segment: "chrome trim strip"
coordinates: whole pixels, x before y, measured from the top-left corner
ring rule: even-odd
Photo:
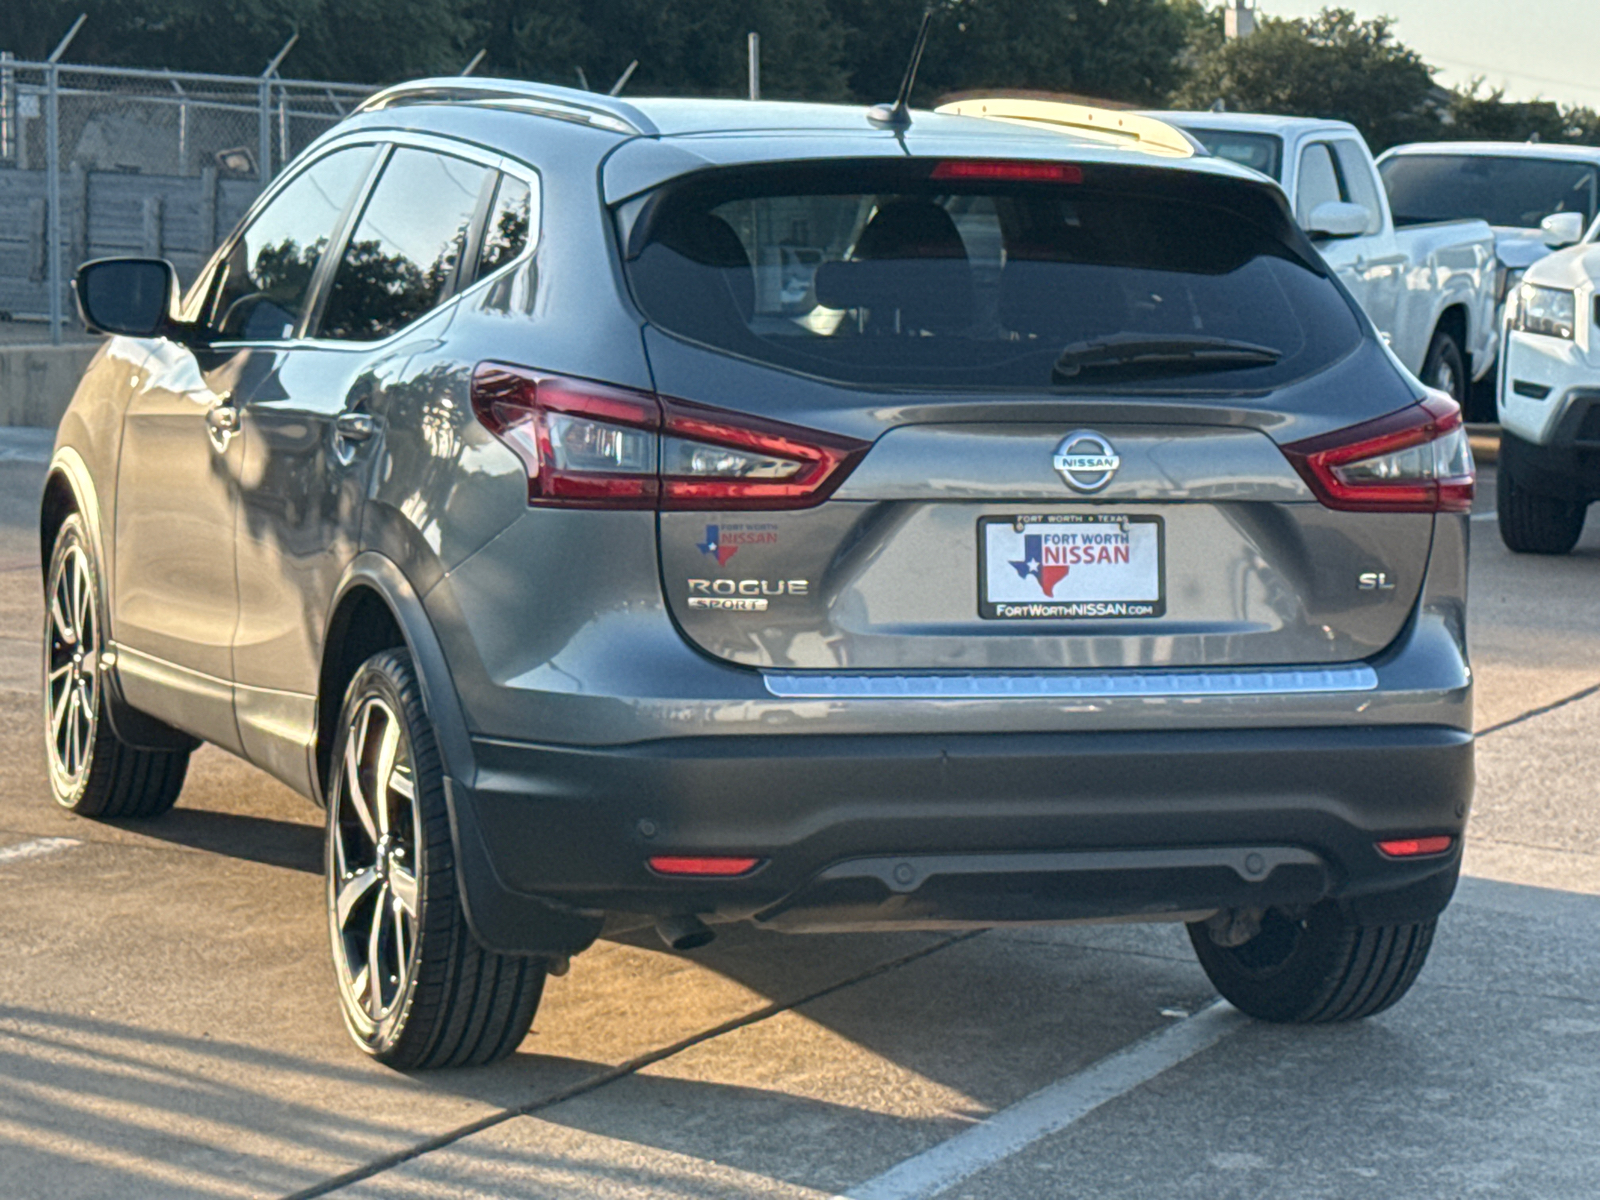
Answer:
[[[764,685],[771,696],[786,699],[940,700],[1009,699],[1062,699],[1077,700],[1146,698],[1236,697],[1325,694],[1376,690],[1379,680],[1373,667],[1363,664],[1328,668],[1274,668],[1232,672],[1174,671],[918,674],[882,674],[764,673]]]

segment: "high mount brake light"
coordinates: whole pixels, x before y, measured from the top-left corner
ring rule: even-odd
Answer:
[[[1083,169],[1077,165],[1060,163],[998,160],[943,160],[935,166],[931,178],[937,181],[973,180],[978,181],[1050,182],[1069,184],[1083,183]]]
[[[602,383],[553,375],[498,363],[483,363],[473,372],[472,405],[480,423],[520,458],[528,474],[529,504],[545,506],[727,510],[805,508],[820,503],[837,488],[869,447],[867,443]]]
[[[1367,422],[1281,447],[1285,455],[1326,507],[1343,510],[1382,512],[1469,512],[1475,491],[1475,469],[1459,406],[1443,393],[1431,392],[1415,405]]]

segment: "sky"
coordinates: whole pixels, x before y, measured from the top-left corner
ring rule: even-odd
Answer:
[[[1600,108],[1600,4],[1595,0],[1255,0],[1264,15],[1283,17],[1311,16],[1327,5],[1353,9],[1362,20],[1381,15],[1396,19],[1395,34],[1438,69],[1437,80],[1447,86],[1465,85],[1480,75],[1490,87],[1505,86],[1508,98],[1521,100],[1537,98]]]

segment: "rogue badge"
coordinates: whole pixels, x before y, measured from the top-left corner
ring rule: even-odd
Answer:
[[[1053,466],[1070,488],[1085,494],[1098,492],[1107,486],[1120,466],[1120,458],[1106,438],[1092,431],[1080,430],[1067,435],[1058,446],[1053,457]]]

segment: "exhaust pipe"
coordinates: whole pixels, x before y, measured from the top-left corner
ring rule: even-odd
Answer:
[[[687,951],[704,947],[714,940],[716,934],[698,918],[691,914],[669,916],[656,922],[656,931],[665,944],[674,951]]]

